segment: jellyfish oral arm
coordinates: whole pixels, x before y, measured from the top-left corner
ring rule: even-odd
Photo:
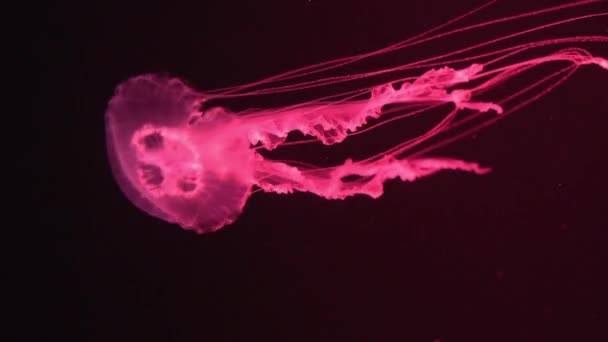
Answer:
[[[498,113],[502,113],[502,108],[496,103],[471,101],[472,91],[464,88],[449,90],[447,89],[467,82],[484,69],[481,64],[473,64],[466,68],[458,70],[447,67],[429,70],[412,82],[402,82],[399,87],[395,87],[396,82],[387,83],[374,87],[370,92],[368,100],[346,101],[335,103],[316,103],[283,110],[267,115],[268,120],[259,120],[259,117],[252,117],[255,123],[249,126],[249,138],[252,145],[260,143],[267,149],[273,149],[284,142],[289,132],[294,131],[299,131],[305,135],[313,136],[324,144],[329,145],[343,141],[351,133],[356,131],[367,123],[369,118],[378,118],[383,115],[382,107],[392,104],[418,104],[453,103],[457,109],[470,109],[482,112],[493,110]]]
[[[483,174],[489,172],[489,168],[484,168],[475,163],[452,159],[439,158],[399,159],[387,156],[378,160],[370,162],[354,162],[350,160],[339,166],[325,169],[303,170],[283,163],[264,160],[260,159],[257,169],[258,182],[255,184],[265,191],[286,194],[296,191],[310,192],[327,199],[342,199],[359,194],[379,198],[383,192],[383,185],[386,180],[398,178],[403,181],[413,181],[419,178],[430,175],[442,170],[457,170]]]
[[[250,144],[255,145],[261,143],[262,147],[271,150],[282,144],[290,131],[299,131],[305,135],[313,136],[324,144],[329,145],[341,142],[351,133],[357,132],[371,118],[378,118],[384,115],[383,107],[392,104],[432,104],[453,103],[457,110],[468,109],[480,112],[493,111],[501,115],[504,111],[500,103],[477,101],[472,99],[476,91],[487,89],[532,67],[551,62],[570,62],[577,66],[593,64],[608,70],[608,62],[605,58],[592,56],[588,52],[575,49],[565,49],[552,54],[499,68],[495,68],[484,72],[484,64],[474,63],[465,68],[459,69],[444,67],[430,70],[410,82],[399,80],[375,86],[369,92],[367,100],[329,102],[304,104],[293,108],[282,109],[266,114],[267,120],[259,120],[258,116],[252,117],[248,130]],[[489,78],[473,87],[468,83],[485,77]],[[605,37],[595,38],[607,42]]]

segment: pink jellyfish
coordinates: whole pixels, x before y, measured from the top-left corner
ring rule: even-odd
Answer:
[[[408,182],[447,169],[483,174],[490,170],[473,162],[428,156],[435,148],[471,134],[547,94],[582,66],[595,65],[608,70],[608,61],[589,52],[591,47],[606,46],[608,37],[600,35],[562,36],[547,39],[525,40],[529,35],[576,22],[607,19],[606,9],[594,10],[575,16],[568,11],[587,7],[597,1],[581,1],[497,19],[461,28],[446,29],[492,3],[482,6],[420,35],[376,51],[325,62],[291,71],[252,83],[212,91],[198,92],[179,79],[153,74],[140,75],[127,80],[118,86],[106,112],[108,150],[115,177],[122,190],[135,205],[152,215],[202,233],[214,231],[235,221],[241,213],[248,198],[257,191],[287,194],[296,191],[310,192],[327,199],[342,199],[359,193],[376,198],[382,195],[384,181],[397,178]],[[326,145],[337,144],[350,137],[389,123],[439,109],[445,110],[443,117],[427,131],[361,160],[348,159],[329,167],[264,158],[259,150],[273,150],[287,145],[320,142]],[[348,74],[345,68],[418,45],[459,34],[469,34],[506,22],[519,20],[528,22],[533,18],[548,21],[457,50],[408,63]],[[223,106],[208,104],[218,100],[235,100],[256,97],[275,97],[294,92],[311,91],[322,96],[286,106],[233,112]],[[288,134],[297,130],[308,138],[289,142]],[[566,16],[558,21],[547,15],[566,12]],[[529,74],[526,83],[522,86],[521,76]]]

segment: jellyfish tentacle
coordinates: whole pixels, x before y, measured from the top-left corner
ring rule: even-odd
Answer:
[[[608,70],[608,60],[604,58],[598,57],[593,57],[592,55],[592,57],[582,61],[580,64],[595,64],[607,70]]]

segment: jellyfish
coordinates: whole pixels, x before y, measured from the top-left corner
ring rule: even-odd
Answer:
[[[487,3],[426,32],[378,50],[328,61],[289,71],[254,82],[215,90],[199,91],[182,79],[165,74],[151,73],[131,77],[118,85],[106,111],[107,151],[115,178],[125,195],[138,207],[149,214],[198,233],[213,232],[237,220],[250,196],[257,192],[288,194],[298,191],[312,193],[326,199],[340,200],[355,195],[382,196],[385,181],[393,179],[410,182],[448,169],[483,175],[491,170],[474,162],[430,154],[439,147],[475,133],[540,98],[565,81],[581,67],[590,66],[608,70],[608,60],[589,51],[591,47],[607,47],[608,35],[552,36],[546,39],[526,39],[531,35],[578,22],[605,20],[608,13],[605,9],[592,9],[573,16],[569,11],[595,5],[598,1],[579,1],[460,27],[458,23],[492,4]],[[429,113],[435,110],[443,110],[441,118],[421,134],[403,140],[394,146],[357,159],[351,158],[320,166],[294,160],[275,160],[260,153],[296,144],[339,144],[352,136],[364,134],[384,125]],[[391,59],[391,54],[422,44],[459,35],[467,35],[510,21],[533,22],[532,18],[545,21],[455,50],[406,63],[397,61],[381,68],[364,68],[359,72],[349,73],[353,66],[379,57]],[[270,104],[264,107],[235,110],[228,105],[218,104],[254,97],[271,98]],[[295,92],[314,93],[311,98],[280,106],[272,105],[274,99]],[[293,132],[300,132],[299,139],[292,140]]]

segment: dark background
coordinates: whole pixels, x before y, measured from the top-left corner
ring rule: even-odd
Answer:
[[[35,306],[24,314],[30,325],[20,333],[46,335],[45,341],[71,336],[83,341],[474,341],[608,341],[607,271],[608,247],[606,131],[608,100],[605,91],[608,72],[595,67],[584,68],[554,92],[481,133],[438,150],[433,154],[479,161],[495,170],[484,177],[448,171],[413,183],[387,182],[384,196],[376,200],[360,196],[343,201],[328,201],[309,194],[254,194],[237,222],[213,234],[197,235],[149,216],[132,205],[115,184],[106,158],[103,113],[117,83],[143,72],[168,72],[188,80],[200,90],[242,83],[305,65],[378,48],[428,29],[485,2],[481,1],[333,1],[329,0],[203,1],[160,5],[123,1],[60,5],[37,10],[35,39],[28,43],[34,62],[43,67],[37,86],[46,108],[66,108],[43,117],[40,137],[50,134],[55,138],[35,140],[39,148],[50,148],[42,157],[48,167],[35,178],[50,189],[51,211],[39,218],[48,237],[30,240],[52,250],[35,260],[39,274],[28,284]],[[550,1],[510,2],[498,4],[466,23],[559,3]],[[371,135],[350,155],[378,152],[373,145],[396,134]],[[605,36],[607,25],[596,22],[575,28]],[[319,154],[318,159],[334,157],[331,150]],[[608,57],[606,46],[592,50]],[[462,37],[454,45],[466,46]]]

